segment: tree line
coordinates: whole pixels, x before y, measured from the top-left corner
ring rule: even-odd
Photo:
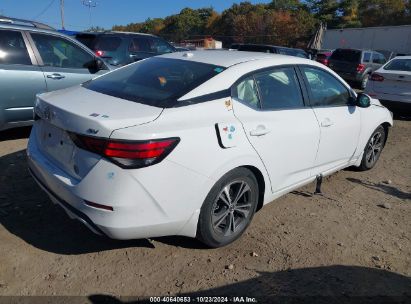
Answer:
[[[179,42],[189,39],[193,39],[211,36],[218,40],[222,40],[226,46],[232,43],[261,43],[282,45],[294,47],[304,47],[320,22],[325,22],[328,28],[344,28],[411,24],[411,0],[307,0],[303,1],[297,0],[274,0],[267,4],[252,4],[248,2],[242,2],[238,4],[234,4],[220,14],[211,7],[198,9],[184,8],[177,14],[161,18],[150,18],[143,22],[132,23],[125,25],[114,25],[112,30],[149,33],[164,37],[170,41]]]

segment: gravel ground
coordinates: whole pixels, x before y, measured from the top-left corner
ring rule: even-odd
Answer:
[[[149,240],[116,241],[95,235],[76,221],[70,220],[60,208],[52,204],[48,198],[37,186],[27,172],[25,150],[29,129],[0,132],[0,295],[77,295],[88,296],[90,302],[98,302],[99,295],[124,296],[183,295],[239,295],[259,297],[263,295],[298,296],[373,296],[378,295],[411,297],[411,121],[397,119],[390,133],[388,142],[376,167],[369,172],[358,172],[348,169],[327,177],[323,183],[323,196],[312,195],[315,185],[311,184],[285,196],[266,206],[257,214],[248,230],[240,240],[224,248],[208,250],[195,240],[179,237],[166,237]]]

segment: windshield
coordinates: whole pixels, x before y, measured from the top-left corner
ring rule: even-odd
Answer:
[[[389,70],[402,71],[411,72],[411,59],[394,59],[386,65],[384,66],[384,70]]]
[[[336,60],[344,61],[348,62],[359,63],[361,58],[361,51],[357,50],[352,50],[336,49],[331,56],[331,59]]]
[[[181,97],[196,87],[218,74],[222,72],[225,68],[217,66],[184,60],[152,57],[109,73],[89,82],[84,83],[82,87],[101,93],[115,97],[156,107],[167,108],[173,107],[179,105],[177,99]]]

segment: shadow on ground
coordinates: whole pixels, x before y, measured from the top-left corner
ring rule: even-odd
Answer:
[[[0,157],[0,224],[13,234],[30,244],[40,249],[59,254],[80,254],[129,247],[140,247],[153,248],[154,246],[147,240],[118,241],[96,235],[90,231],[78,221],[72,220],[68,217],[61,207],[53,204],[45,193],[38,186],[28,172],[25,149],[5,156]]]
[[[374,303],[405,303],[411,299],[411,278],[383,270],[371,268],[352,266],[343,266],[338,265],[332,266],[289,270],[276,272],[260,272],[258,277],[248,280],[220,287],[197,292],[180,294],[181,297],[190,295],[191,299],[200,296],[223,296],[232,297],[236,296],[255,297],[259,303]],[[91,295],[88,300],[94,304],[103,304],[138,303],[145,302],[131,297],[119,298],[106,295]]]
[[[407,200],[411,200],[411,193],[405,192],[400,190],[395,187],[391,186],[387,184],[379,183],[374,183],[361,180],[354,178],[347,178],[347,180],[353,183],[355,183],[374,190],[379,191],[384,193],[398,198],[404,200],[409,199]]]
[[[19,139],[28,138],[30,134],[31,130],[31,127],[23,127],[21,128],[16,128],[3,131],[0,131],[0,142],[2,141]]]

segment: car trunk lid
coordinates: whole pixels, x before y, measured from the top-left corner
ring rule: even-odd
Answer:
[[[411,96],[411,73],[403,71],[384,71],[378,70],[375,74],[382,76],[384,78],[383,81],[373,81],[373,87],[376,93],[381,93],[399,95],[404,95]]]
[[[46,156],[57,166],[73,178],[80,179],[102,158],[98,155],[81,149],[75,145],[71,137],[72,133],[108,139],[114,130],[148,123],[158,118],[164,109],[125,100],[88,90],[80,86],[74,88],[42,94],[36,102],[35,112],[36,116],[35,129],[36,140],[40,143],[39,147]]]

